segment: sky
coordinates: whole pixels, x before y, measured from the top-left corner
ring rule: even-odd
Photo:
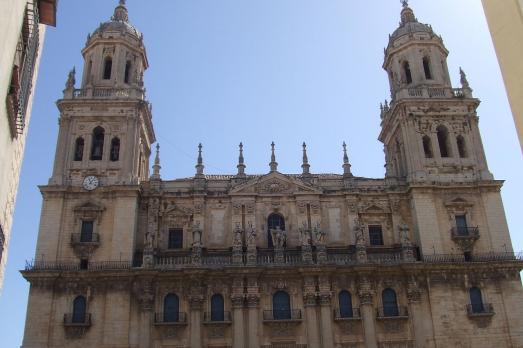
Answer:
[[[157,139],[161,145],[162,178],[167,179],[192,176],[195,170],[198,143],[202,141],[205,172],[214,174],[235,173],[238,155],[237,145],[243,140],[247,174],[269,172],[270,142],[275,141],[279,171],[285,173],[301,173],[301,143],[307,142],[309,162],[313,173],[342,173],[342,142],[347,141],[353,175],[379,178],[384,176],[383,146],[377,139],[380,129],[379,103],[390,97],[387,76],[382,69],[383,51],[389,36],[398,26],[401,5],[399,0],[151,0],[147,1],[127,0],[130,21],[143,33],[150,66],[144,77],[148,100],[153,104],[153,118]],[[51,174],[58,130],[56,100],[61,98],[68,72],[75,65],[79,73],[84,66],[81,53],[87,34],[112,15],[117,0],[59,1],[57,27],[47,30],[21,178],[3,292],[0,296],[0,346],[8,348],[21,346],[29,285],[18,272],[34,255],[42,198],[36,185],[45,185]],[[483,101],[478,110],[483,143],[490,169],[497,179],[506,180],[502,193],[515,251],[523,249],[523,237],[518,228],[523,225],[520,197],[523,192],[523,161],[503,83],[480,0],[411,0],[410,4],[421,22],[432,24],[450,52],[448,64],[454,86],[459,87],[459,66],[463,67],[476,97]]]

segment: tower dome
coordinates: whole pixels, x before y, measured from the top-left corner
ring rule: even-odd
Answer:
[[[125,0],[120,0],[118,6],[115,8],[114,13],[110,20],[102,23],[100,25],[93,33],[93,36],[97,34],[112,33],[119,33],[124,35],[128,34],[135,37],[137,39],[141,38],[141,33],[131,24],[129,22],[128,11],[125,4]]]
[[[85,60],[84,72],[82,82],[82,88],[89,86],[97,87],[141,88],[143,84],[143,73],[148,67],[148,62],[142,34],[129,22],[128,10],[126,6],[125,0],[120,0],[112,16],[108,21],[101,23],[92,35],[88,35],[87,41],[82,53]]]
[[[446,60],[449,52],[444,46],[442,38],[435,34],[431,26],[418,21],[412,9],[408,4],[407,0],[402,0],[403,6],[399,26],[389,37],[388,44],[384,52],[385,56],[383,67],[388,73],[392,100],[404,96],[409,97],[404,92],[410,89],[424,87],[451,88]]]
[[[430,25],[425,24],[418,22],[417,18],[415,17],[414,12],[409,6],[407,1],[403,1],[403,8],[401,12],[401,21],[398,28],[390,35],[391,42],[403,36],[407,35],[411,35],[414,33],[423,33],[434,34],[432,29]]]

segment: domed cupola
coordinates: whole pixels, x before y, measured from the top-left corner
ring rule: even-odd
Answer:
[[[443,43],[442,38],[435,34],[431,26],[427,24],[420,23],[406,0],[404,0],[399,27],[389,37],[389,41],[385,53],[383,68],[387,71],[390,83],[391,95],[393,100],[403,94],[397,95],[403,90],[426,86],[446,88],[450,87],[450,79],[446,63],[448,52]]]
[[[143,73],[148,67],[146,51],[143,41],[143,36],[129,21],[128,10],[124,0],[120,0],[110,20],[100,24],[93,34],[88,35],[86,45],[82,52],[85,62],[82,83],[82,88],[91,87],[117,87],[121,88],[134,87],[143,87]]]

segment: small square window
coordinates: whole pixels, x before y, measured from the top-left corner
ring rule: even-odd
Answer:
[[[169,249],[182,249],[183,247],[183,229],[169,229],[168,248]]]
[[[370,245],[375,246],[379,246],[384,245],[383,239],[382,226],[380,225],[369,225],[368,227],[369,233],[369,237]]]

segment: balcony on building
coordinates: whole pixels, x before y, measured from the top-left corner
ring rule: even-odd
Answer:
[[[263,322],[301,322],[303,318],[301,309],[293,309],[289,310],[263,310]]]
[[[382,307],[378,308],[377,313],[377,319],[381,320],[386,319],[408,319],[409,317],[408,311],[407,307],[401,306],[392,306],[388,307]]]
[[[492,304],[488,303],[476,303],[474,304],[468,304],[467,307],[467,312],[468,316],[472,318],[477,317],[493,316],[495,313]]]
[[[74,233],[72,234],[71,235],[71,243],[73,246],[76,245],[91,245],[95,246],[99,245],[100,241],[100,235],[97,233],[83,234],[85,233]]]
[[[451,230],[451,236],[453,240],[460,239],[468,239],[470,238],[475,239],[479,238],[479,227],[467,227],[462,226],[458,227],[453,227]]]
[[[361,320],[360,308],[346,308],[344,309],[336,308],[334,309],[333,310],[334,316],[334,320],[337,321]]]
[[[182,312],[170,312],[172,313],[157,312],[156,314],[155,312],[155,317],[154,324],[158,326],[168,326],[172,325],[175,326],[182,326],[187,325],[187,318],[186,313]]]
[[[222,311],[224,312],[204,312],[204,317],[203,324],[206,325],[229,325],[232,323],[232,319],[231,312],[227,311]]]
[[[66,313],[68,314],[64,314],[64,326],[69,327],[90,327],[92,323],[91,318],[91,314],[89,313]]]

